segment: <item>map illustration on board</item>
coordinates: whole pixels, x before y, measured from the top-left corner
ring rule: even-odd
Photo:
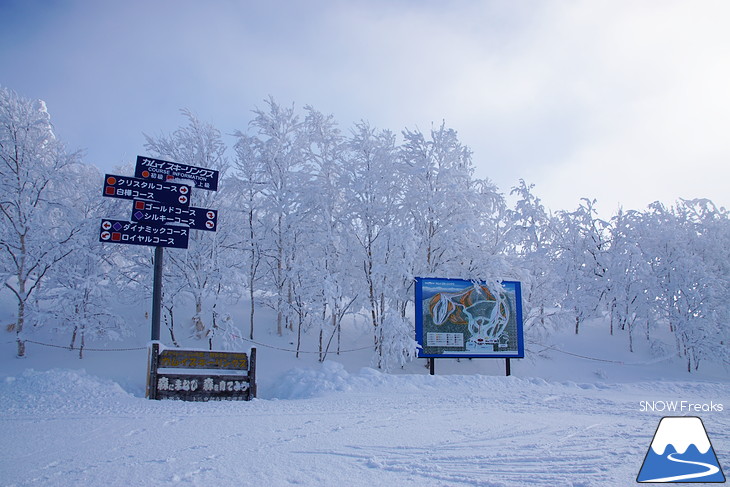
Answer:
[[[416,328],[417,340],[422,347],[419,352],[419,357],[523,357],[521,293],[520,282],[504,281],[498,284],[457,279],[427,278],[416,278]]]

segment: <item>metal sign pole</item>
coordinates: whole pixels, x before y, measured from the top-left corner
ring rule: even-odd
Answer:
[[[164,247],[155,247],[154,262],[153,293],[152,312],[151,335],[151,341],[160,341],[160,322],[161,318],[162,284],[163,260],[163,253]]]

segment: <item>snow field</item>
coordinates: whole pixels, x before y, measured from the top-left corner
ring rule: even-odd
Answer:
[[[351,374],[338,362],[325,362],[320,366],[292,369],[280,376],[266,398],[248,402],[188,403],[173,401],[151,401],[129,394],[114,382],[73,370],[28,371],[0,382],[0,444],[6,453],[0,460],[3,486],[138,485],[251,485],[344,485],[609,486],[632,485],[662,413],[640,412],[639,402],[644,399],[686,398],[691,401],[730,404],[730,385],[716,382],[644,382],[620,384],[551,382],[542,379],[475,375],[389,375],[367,368]],[[730,422],[726,410],[702,416],[721,465],[730,464]]]

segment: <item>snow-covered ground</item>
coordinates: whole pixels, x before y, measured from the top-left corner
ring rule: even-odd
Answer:
[[[422,359],[388,375],[369,367],[369,350],[340,354],[320,365],[312,353],[297,359],[287,352],[259,344],[259,398],[250,402],[189,403],[174,401],[151,401],[144,398],[146,351],[90,352],[80,361],[74,352],[29,344],[27,359],[13,358],[12,334],[7,334],[0,349],[0,483],[4,486],[154,486],[177,485],[218,486],[633,486],[660,419],[664,416],[700,415],[726,476],[730,462],[730,382],[727,371],[709,366],[695,374],[685,373],[683,362],[627,352],[623,336],[610,336],[600,323],[578,335],[554,335],[549,344],[528,344],[527,359],[512,361],[512,376],[504,377],[504,360],[441,360],[436,363],[436,376],[429,376]],[[265,335],[259,341],[278,348],[291,348],[288,339]],[[658,407],[676,401],[678,411],[647,411],[647,401]],[[345,349],[368,343],[367,334],[349,337]],[[690,405],[700,405],[700,411],[689,410]]]

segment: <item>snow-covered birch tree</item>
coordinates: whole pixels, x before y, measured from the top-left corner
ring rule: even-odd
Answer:
[[[269,303],[276,312],[276,333],[281,336],[285,327],[291,328],[292,279],[290,274],[297,232],[302,230],[298,223],[301,214],[300,183],[309,179],[307,164],[302,153],[301,123],[293,107],[285,108],[276,103],[272,97],[265,101],[269,110],[258,109],[254,112],[256,116],[250,125],[255,133],[254,157],[258,158],[265,184],[262,190],[266,220],[265,224],[268,246],[264,250],[265,262],[270,272],[274,295],[273,302]]]
[[[396,356],[402,356],[402,350],[414,351],[413,336],[408,337],[401,333],[389,333],[383,330],[386,325],[402,323],[399,319],[396,295],[405,292],[398,287],[403,285],[402,278],[411,272],[413,255],[398,254],[397,249],[407,244],[415,245],[413,236],[405,226],[404,201],[407,184],[408,168],[399,157],[394,134],[386,130],[377,130],[364,121],[355,125],[348,143],[348,160],[345,166],[345,191],[346,216],[354,242],[352,257],[361,278],[355,282],[360,304],[367,310],[373,329],[375,351],[379,366],[384,366],[383,359],[389,353],[383,346],[396,348]]]
[[[507,238],[509,242],[508,252],[510,253],[522,285],[522,294],[525,311],[524,315],[525,329],[538,335],[546,335],[557,328],[556,312],[563,295],[556,291],[558,287],[554,264],[555,232],[550,216],[539,198],[533,192],[534,186],[520,179],[518,186],[512,188],[511,194],[519,197],[514,208],[507,213]]]
[[[598,217],[594,199],[583,198],[578,208],[574,212],[559,211],[556,225],[558,238],[556,242],[557,246],[556,269],[562,279],[562,287],[565,293],[562,302],[564,311],[573,313],[575,334],[579,333],[580,326],[583,321],[600,315],[602,301],[605,300],[607,255],[610,245],[608,237],[608,223]]]
[[[401,148],[401,157],[411,168],[407,196],[408,210],[415,235],[419,240],[418,247],[420,251],[415,263],[415,272],[424,276],[449,275],[454,276],[463,273],[462,258],[471,250],[462,245],[470,241],[468,233],[475,230],[477,220],[472,213],[477,204],[472,178],[473,170],[470,150],[459,141],[456,131],[448,128],[443,123],[437,128],[432,128],[429,140],[419,131],[404,130],[403,135],[405,140]]]
[[[248,326],[248,336],[250,340],[254,340],[255,330],[256,296],[258,283],[260,280],[265,247],[264,203],[262,194],[267,184],[265,171],[261,159],[257,154],[259,143],[256,138],[237,131],[235,135],[237,139],[234,149],[236,155],[233,161],[234,172],[230,182],[234,196],[229,206],[231,213],[231,221],[235,220],[243,230],[239,234],[240,240],[234,244],[242,253],[235,266],[240,268],[245,278],[249,305]]]
[[[68,224],[61,201],[56,201],[55,188],[66,183],[63,174],[67,167],[78,159],[78,153],[68,153],[55,135],[44,101],[25,99],[9,89],[0,87],[0,277],[6,289],[11,291],[17,302],[15,329],[18,356],[25,356],[25,329],[28,324],[31,298],[39,289],[50,269],[75,249],[70,243],[79,229]]]
[[[58,332],[70,335],[70,348],[78,350],[81,359],[88,340],[115,340],[132,333],[126,319],[118,314],[117,303],[125,288],[115,261],[119,261],[125,246],[101,244],[98,240],[99,222],[107,209],[105,198],[100,198],[99,189],[102,176],[94,166],[75,164],[67,169],[64,174],[66,184],[57,189],[59,201],[64,201],[69,211],[64,211],[64,217],[75,227],[80,229],[73,240],[66,244],[75,250],[49,270],[47,281],[40,292],[42,308],[39,312],[44,321],[55,324]]]
[[[303,154],[311,166],[313,177],[303,195],[308,205],[313,210],[305,220],[309,229],[304,233],[309,237],[312,247],[316,247],[318,258],[310,259],[309,279],[317,283],[321,297],[321,309],[318,322],[318,343],[321,361],[326,357],[333,339],[337,338],[336,347],[339,351],[342,320],[358,296],[352,278],[358,269],[353,265],[351,253],[354,242],[349,221],[346,215],[345,199],[347,182],[345,172],[345,158],[346,142],[336,125],[332,116],[326,116],[308,106],[303,125],[305,141]]]

